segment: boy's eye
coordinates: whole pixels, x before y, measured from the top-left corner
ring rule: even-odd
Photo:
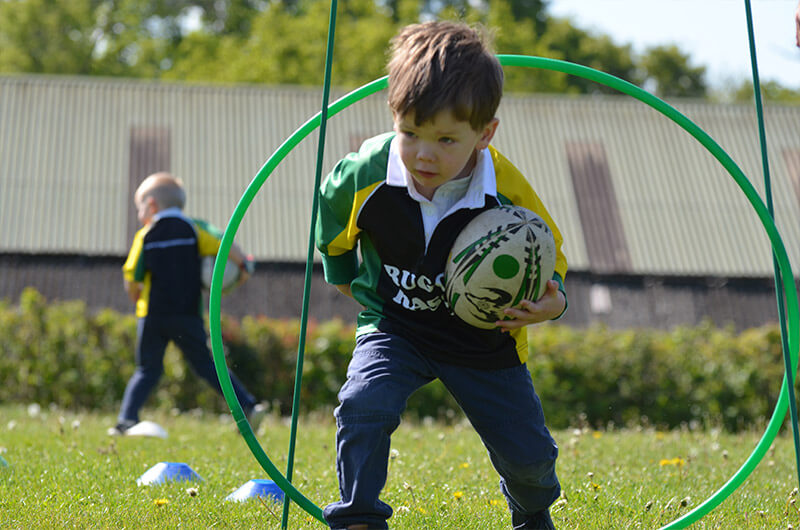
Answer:
[[[450,137],[443,137],[438,140],[442,143],[449,144],[456,142],[455,141],[455,139]]]
[[[416,134],[410,131],[405,130],[400,133],[409,138],[416,138]]]

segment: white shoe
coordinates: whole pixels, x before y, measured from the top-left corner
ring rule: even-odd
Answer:
[[[268,406],[262,403],[258,403],[245,415],[250,425],[253,432],[257,432],[259,426],[262,421],[266,415],[268,411]]]

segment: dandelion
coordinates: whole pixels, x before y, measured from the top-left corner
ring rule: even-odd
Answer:
[[[595,439],[600,439],[602,436],[602,432],[598,431],[594,431],[591,436]]]
[[[460,464],[460,468],[464,469],[468,469],[470,466],[471,465],[467,462],[463,462],[465,463]]]
[[[154,504],[159,507],[162,506],[163,506],[169,503],[169,500],[165,498],[160,498],[162,499],[156,499],[154,500]]]
[[[488,502],[490,506],[500,506],[502,503],[503,502],[497,499],[492,499],[488,501]]]
[[[427,514],[427,511],[422,507],[418,507],[418,511],[423,514]]]
[[[679,457],[677,457],[670,459],[662,459],[658,462],[660,467],[668,466],[672,466],[681,467],[685,465],[685,460]]]
[[[463,496],[463,492],[461,491],[457,491],[453,493],[453,495],[456,500],[460,500]]]
[[[399,515],[405,514],[410,512],[410,510],[408,506],[399,506],[396,510],[396,514]]]

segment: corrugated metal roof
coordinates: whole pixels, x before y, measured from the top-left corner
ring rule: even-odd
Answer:
[[[276,148],[320,108],[321,90],[290,87],[201,86],[108,79],[39,76],[0,76],[0,223],[0,252],[32,252],[125,255],[129,243],[131,207],[130,187],[145,177],[136,168],[148,167],[147,152],[131,147],[135,130],[145,141],[168,135],[168,168],[185,181],[188,194],[187,212],[224,227],[246,187]],[[501,124],[494,142],[529,178],[562,229],[571,268],[587,271],[604,262],[603,272],[747,276],[771,275],[772,263],[768,240],[747,200],[721,165],[694,139],[674,123],[638,101],[623,97],[508,96],[499,109]],[[243,221],[236,240],[260,260],[304,261],[307,250],[317,139],[316,131],[287,157],[265,184]],[[800,150],[800,107],[765,106],[776,218],[793,264],[800,255],[800,208],[788,166]],[[676,106],[714,138],[763,193],[760,152],[753,106],[679,102]],[[391,119],[382,94],[373,95],[330,119],[327,130],[324,171],[365,138],[390,129]],[[583,230],[575,181],[592,190],[589,172],[576,181],[570,170],[567,151],[570,144],[588,146],[603,153],[595,173],[608,180],[604,188],[614,193],[600,201],[585,200],[583,208],[595,208],[590,218],[621,227],[625,236],[602,245],[603,230]],[[601,203],[617,207],[617,214],[603,217]],[[593,236],[591,260],[585,237]],[[610,262],[620,270],[607,270]]]

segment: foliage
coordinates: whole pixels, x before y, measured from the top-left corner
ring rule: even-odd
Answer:
[[[643,421],[670,429],[684,424],[718,426],[737,432],[763,422],[775,407],[783,372],[780,333],[775,325],[735,333],[706,323],[696,327],[681,327],[668,332],[645,329],[614,331],[597,325],[583,330],[550,324],[531,329],[529,368],[549,422],[555,428],[587,424],[593,426],[638,424]],[[134,365],[135,318],[108,310],[91,315],[82,302],[49,303],[38,293],[30,288],[23,293],[17,306],[0,302],[0,378],[7,383],[0,388],[0,402],[34,402],[74,409],[115,410]],[[271,403],[279,413],[289,414],[293,395],[300,326],[297,320],[276,320],[263,317],[223,318],[222,325],[227,364],[259,399]],[[303,412],[332,410],[354,345],[353,327],[338,321],[308,323],[300,401]],[[223,412],[228,409],[222,399],[193,374],[172,345],[165,358],[165,375],[148,406],[185,410],[199,408]],[[414,393],[408,404],[409,417],[460,418],[456,404],[440,383],[436,382]]]
[[[646,52],[641,63],[649,79],[655,84],[655,94],[661,97],[703,97],[707,91],[705,79],[705,67],[694,67],[689,64],[689,56],[681,52],[677,45],[650,47]]]
[[[786,104],[800,105],[800,90],[792,90],[784,87],[775,81],[760,81],[761,93],[762,100]],[[754,98],[753,82],[750,79],[740,84],[731,91],[728,98],[737,103],[752,103]]]
[[[0,71],[136,77],[205,82],[320,85],[324,62],[330,3],[326,0],[287,0],[267,2],[260,0],[75,0],[67,3],[50,0],[8,0],[0,4]],[[617,44],[610,36],[582,30],[568,20],[550,17],[545,0],[497,0],[491,1],[439,0],[344,0],[339,2],[334,53],[333,84],[342,88],[353,88],[383,75],[388,41],[402,25],[432,18],[461,19],[497,30],[496,52],[551,57],[590,66],[638,84],[653,85],[660,96],[705,97],[705,68],[690,66],[688,55],[674,46],[653,48],[638,58],[628,44]],[[507,78],[508,92],[592,93],[613,91],[603,86],[559,73],[527,69],[510,69]]]

